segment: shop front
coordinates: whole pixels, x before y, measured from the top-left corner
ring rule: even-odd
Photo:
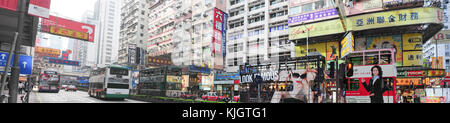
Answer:
[[[433,69],[419,68],[419,70],[412,70],[400,71],[398,72],[398,76],[396,84],[397,96],[397,101],[400,103],[419,103],[424,102],[423,100],[428,97],[427,96],[427,92],[425,90],[432,88],[440,87],[439,85],[443,79],[442,79],[445,75],[445,70],[441,69]]]
[[[239,85],[239,74],[237,73],[218,73],[220,74],[216,74],[215,77],[213,84],[214,84],[214,91],[218,93],[217,94],[226,96],[227,97],[232,97],[236,95],[239,95],[238,91]],[[236,83],[238,84],[235,84]]]

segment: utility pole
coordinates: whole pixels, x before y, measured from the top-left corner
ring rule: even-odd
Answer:
[[[11,73],[11,77],[10,81],[8,85],[9,89],[9,94],[10,96],[8,100],[9,100],[9,103],[17,103],[18,86],[19,74],[20,74],[19,59],[22,41],[23,30],[25,14],[26,14],[26,7],[29,2],[29,0],[19,0],[18,3],[18,9],[19,15],[17,27],[18,36],[17,43],[15,47],[14,61]]]

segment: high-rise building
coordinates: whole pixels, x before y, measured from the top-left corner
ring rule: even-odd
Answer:
[[[79,47],[79,48],[83,50],[79,52],[82,58],[82,60],[80,61],[83,67],[84,66],[95,67],[96,61],[98,56],[96,48],[99,42],[99,33],[95,33],[95,37],[94,42],[89,42],[81,41]],[[99,21],[95,19],[94,12],[92,11],[86,11],[82,16],[82,22],[85,23],[89,24],[94,25],[97,27],[99,26]],[[98,32],[99,28],[96,28],[95,32]]]
[[[148,29],[148,38],[146,44],[145,42],[147,52],[147,56],[151,57],[170,58],[173,50],[173,45],[172,40],[174,28],[174,16],[177,11],[173,5],[178,2],[181,2],[178,0],[149,0]]]
[[[288,23],[288,0],[258,0],[254,1],[236,0],[231,0],[227,2],[227,11],[229,15],[228,28],[228,36],[226,62],[226,72],[237,72],[238,66],[247,63],[254,65],[267,61],[274,62],[278,62],[284,58],[290,57],[293,53],[291,44],[289,40]]]
[[[119,54],[118,63],[120,64],[133,66],[139,64],[144,65],[143,57],[139,56],[142,53],[137,53],[146,46],[143,44],[147,41],[148,37],[148,13],[149,9],[148,8],[148,4],[147,0],[125,0],[122,7],[121,20],[122,20],[120,30],[119,50]]]
[[[120,23],[121,17],[120,19],[121,9],[121,0],[98,0],[95,5],[94,16],[100,23],[98,27],[99,38],[97,48],[96,47],[98,56],[96,61],[97,66],[102,67],[102,66],[114,64],[117,61],[118,57],[119,38],[120,34]]]

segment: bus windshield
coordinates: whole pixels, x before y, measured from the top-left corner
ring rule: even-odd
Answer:
[[[120,68],[112,68],[114,67],[110,68],[110,74],[113,75],[122,75],[127,76],[129,73],[128,74],[129,70],[128,69]]]
[[[117,78],[108,78],[108,82],[113,83],[121,83],[128,84],[129,83],[129,79]]]

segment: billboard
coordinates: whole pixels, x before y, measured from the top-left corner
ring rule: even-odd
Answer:
[[[288,24],[295,24],[303,22],[308,22],[321,19],[321,20],[324,19],[331,17],[337,16],[338,14],[336,8],[330,8],[332,9],[327,9],[320,11],[310,13],[302,14],[297,16],[291,17],[289,17],[288,22]]]
[[[78,61],[65,60],[57,58],[49,58],[49,63],[58,64],[73,66],[80,66],[80,62]]]
[[[342,49],[341,50],[342,54],[341,58],[343,58],[355,50],[354,45],[354,37],[352,33],[351,31],[350,34],[349,32],[341,42]]]
[[[366,44],[367,48],[367,50],[378,49],[394,48],[395,57],[396,65],[398,66],[402,66],[403,56],[403,52],[402,54],[403,49],[402,40],[402,36],[400,35],[391,35],[387,36],[370,36],[366,38],[367,40]]]
[[[17,11],[18,1],[19,0],[0,0],[0,8],[9,9],[7,10]]]
[[[160,58],[148,56],[147,61],[147,65],[156,66],[160,66],[167,65],[169,66],[173,64],[171,60],[170,59]]]
[[[382,12],[366,14],[349,17],[346,19],[347,31],[356,31],[363,30],[380,28],[397,26],[412,25],[416,24],[439,23],[439,24],[443,23],[443,10],[439,8],[427,7],[422,7],[420,8],[405,9]],[[289,28],[289,39],[291,40],[302,39],[308,37],[307,33],[309,30],[309,38],[314,37],[335,34],[344,33],[344,30],[342,24],[336,24],[341,23],[339,19],[334,19],[315,23],[292,27]]]
[[[52,34],[58,35],[71,38],[74,38],[87,41],[90,42],[94,42],[95,36],[95,26],[93,25],[83,23],[54,16],[50,15],[48,19],[43,19],[42,22],[42,26],[41,31],[46,32]]]
[[[403,54],[403,66],[421,66],[423,65],[422,56],[423,52],[421,51],[404,51]],[[404,48],[406,48],[405,46]]]
[[[57,58],[58,57],[61,55],[61,50],[57,49],[48,48],[36,46],[35,49],[35,51],[36,55],[40,57],[45,56]]]
[[[411,34],[403,34],[403,50],[420,50],[421,52],[423,43],[422,34],[418,33],[415,33]]]
[[[436,23],[443,23],[443,13],[442,9],[437,8],[425,7],[427,8],[422,8],[404,9],[392,11],[383,12],[368,14],[361,15],[348,18],[348,22],[352,24],[346,24],[351,26],[352,30],[356,31],[358,30],[362,30],[379,28],[396,26],[411,25],[415,24]]]
[[[338,56],[340,51],[338,50],[339,46],[339,43],[335,41],[331,41],[333,42],[318,43],[314,44],[309,44],[309,52],[319,52],[321,55],[326,57],[326,60],[335,60],[337,56]],[[295,51],[296,57],[299,57],[306,56],[306,50],[307,46],[305,45],[299,45],[301,46],[296,46]]]

